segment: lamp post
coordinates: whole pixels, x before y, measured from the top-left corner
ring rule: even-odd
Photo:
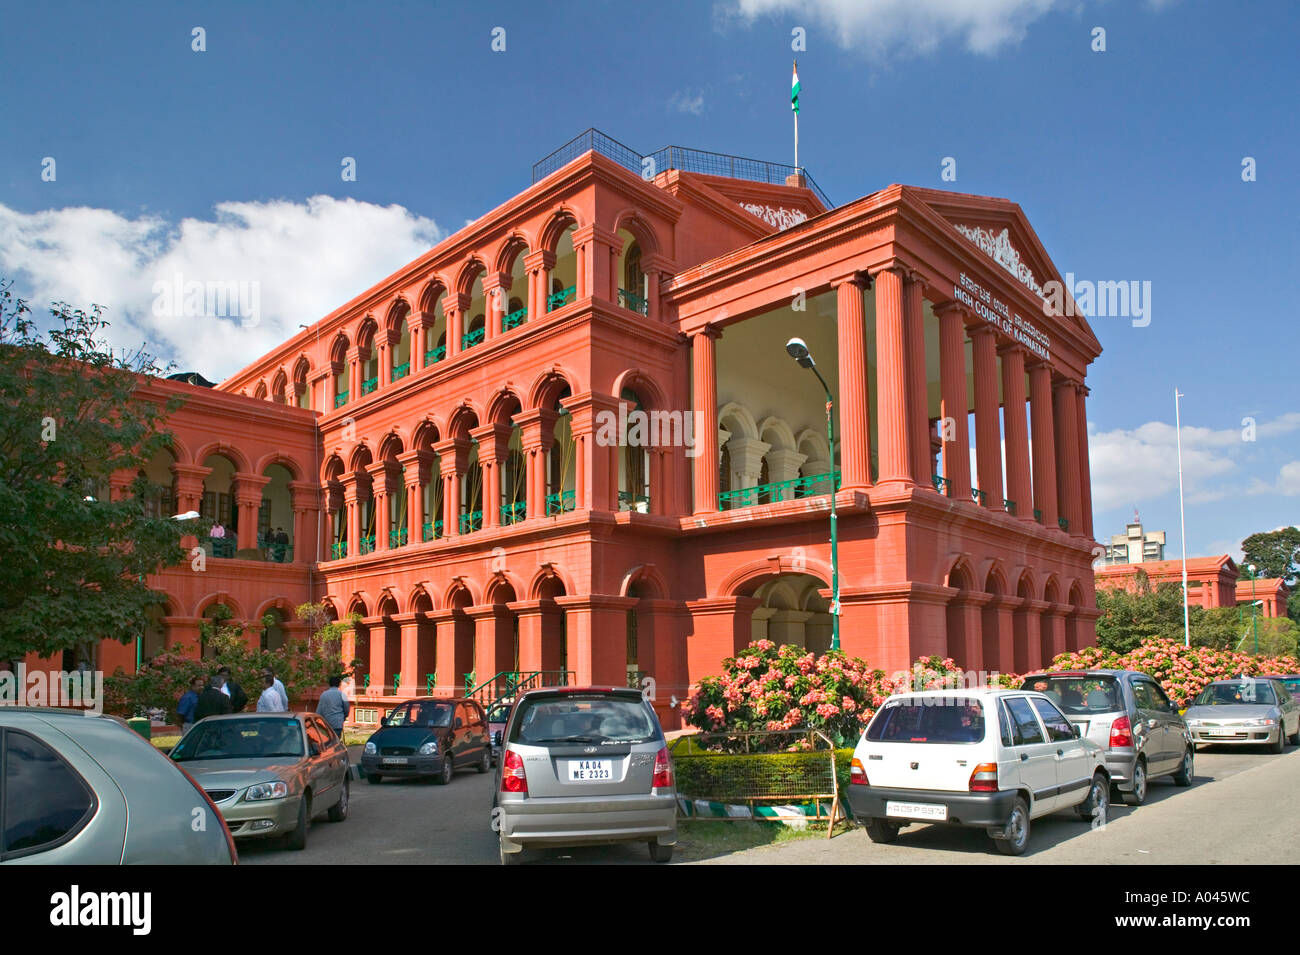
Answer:
[[[812,370],[824,389],[826,400],[826,413],[830,475],[830,527],[831,579],[832,650],[840,650],[840,599],[838,575],[837,534],[835,446],[834,434],[833,397],[825,380],[818,370],[806,344],[802,339],[795,337],[786,342],[786,352],[802,367]]]
[[[1252,601],[1252,621],[1254,636],[1254,654],[1257,656],[1259,652],[1258,643],[1258,604],[1255,598],[1255,583],[1257,575],[1255,565],[1249,564],[1247,568],[1249,572],[1252,585],[1251,591]]]

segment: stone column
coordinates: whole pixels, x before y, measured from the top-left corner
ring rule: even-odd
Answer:
[[[518,624],[519,646],[519,671],[526,673],[543,670],[543,613],[542,600],[512,602],[507,604],[508,609],[515,614]]]
[[[390,509],[389,495],[393,486],[387,462],[382,461],[366,470],[372,481],[372,493],[374,502],[375,526],[375,543],[374,547],[376,551],[389,549]]]
[[[483,285],[485,296],[485,341],[491,341],[502,334],[502,325],[503,317],[507,312],[508,296],[512,283],[510,274],[489,272],[484,276]]]
[[[419,638],[419,623],[416,614],[408,612],[394,615],[389,619],[400,627],[400,683],[395,695],[402,697],[410,697],[423,695],[423,686],[418,672]],[[391,688],[391,673],[386,683]]]
[[[908,402],[909,386],[907,340],[903,298],[903,269],[893,265],[875,274],[877,340],[877,392],[879,451],[879,484],[914,485],[913,462],[910,452]]]
[[[545,517],[546,477],[545,468],[546,454],[553,441],[553,428],[560,415],[552,410],[539,408],[519,413],[514,419],[521,429],[521,445],[525,456],[526,478],[525,485],[526,515],[529,519]]]
[[[430,450],[414,449],[398,455],[398,462],[405,470],[405,486],[407,498],[407,514],[408,542],[414,544],[423,542],[422,526],[425,518],[423,506],[423,485],[429,481],[433,454]],[[436,515],[429,517],[432,521]]]
[[[975,402],[976,458],[979,488],[983,491],[983,504],[991,509],[1003,510],[1003,492],[1001,446],[1001,437],[998,416],[998,382],[995,331],[986,324],[970,329],[973,346],[973,359]]]
[[[332,361],[326,364],[325,372],[318,377],[321,382],[321,393],[322,399],[321,406],[318,410],[323,414],[328,414],[334,410],[336,393],[335,392],[335,378],[339,370]],[[314,397],[315,391],[310,381],[308,386]]]
[[[526,254],[524,261],[529,279],[529,287],[528,316],[530,320],[544,317],[547,311],[547,300],[549,296],[549,274],[556,261],[555,253],[547,250],[540,250]]]
[[[841,488],[860,489],[870,486],[870,428],[863,295],[866,279],[859,271],[831,280],[837,294],[838,376],[840,393],[838,407],[842,475]]]
[[[454,536],[459,534],[460,476],[468,462],[468,441],[464,439],[448,439],[434,447],[440,458],[441,476],[445,483],[443,501],[443,536]]]
[[[966,501],[971,499],[969,444],[969,417],[968,390],[965,357],[965,335],[964,312],[954,304],[938,309],[940,338],[941,416],[939,435],[943,442],[944,477],[948,483],[947,494],[955,500]]]
[[[692,361],[692,388],[693,410],[697,430],[696,437],[699,453],[693,460],[694,478],[693,513],[698,514],[717,511],[719,451],[717,433],[716,339],[722,335],[719,329],[707,324],[691,337]]]
[[[729,453],[733,475],[733,490],[756,487],[760,482],[763,456],[770,450],[771,445],[758,439],[741,436],[734,436],[725,444]]]
[[[253,473],[235,472],[234,477],[235,484],[234,495],[239,511],[238,550],[257,549],[258,514],[262,500],[262,491],[270,482],[270,478]]]
[[[1018,345],[1008,345],[1001,349],[1004,434],[1007,470],[1007,497],[1015,503],[1016,516],[1023,519],[1032,519],[1032,493],[1025,386],[1024,353]]]
[[[558,596],[555,602],[566,612],[566,626],[570,649],[568,667],[576,672],[576,685],[604,685],[621,686],[626,683],[626,611],[636,605],[636,599],[609,595]]]
[[[1054,419],[1057,439],[1057,483],[1058,501],[1062,517],[1068,522],[1067,534],[1082,535],[1082,522],[1080,516],[1081,493],[1079,459],[1078,416],[1075,404],[1076,394],[1076,383],[1069,380],[1062,380],[1055,383],[1053,396],[1054,402]]]
[[[924,333],[923,302],[924,280],[912,271],[905,279],[903,289],[903,303],[905,346],[908,358],[908,435],[914,481],[921,485],[930,485],[933,473],[930,453],[927,372]]]
[[[293,537],[290,542],[292,546],[292,562],[297,563],[329,558],[321,554],[321,543],[318,539],[319,518],[322,505],[321,495],[319,486],[310,481],[290,481],[289,486],[294,517]]]
[[[1086,398],[1090,390],[1080,383],[1076,388],[1076,397],[1078,449],[1078,466],[1081,497],[1080,506],[1081,534],[1089,541],[1094,540],[1093,513],[1091,491],[1089,442],[1087,429],[1086,408]]]
[[[362,351],[358,346],[354,345],[345,353],[348,367],[348,403],[356,403],[360,397],[360,391]]]
[[[1051,385],[1051,366],[1045,362],[1033,360],[1029,367],[1033,452],[1032,459],[1034,507],[1041,512],[1041,523],[1050,528],[1056,528],[1058,519],[1055,434]]]
[[[490,424],[474,430],[471,434],[479,443],[479,462],[484,471],[484,527],[495,527],[501,524],[500,510],[501,504],[501,471],[508,454],[512,428],[506,424]]]
[[[461,352],[461,340],[464,333],[464,315],[470,304],[470,296],[462,293],[454,293],[448,292],[443,299],[443,310],[447,320],[447,334],[446,355],[447,359]]]
[[[186,513],[190,511],[200,511],[205,480],[212,470],[208,467],[175,463],[169,469],[174,477],[176,504],[176,513]]]
[[[410,365],[410,375],[414,375],[425,368],[424,355],[426,350],[426,330],[432,322],[425,323],[424,313],[413,311],[408,315],[407,326],[411,344]]]

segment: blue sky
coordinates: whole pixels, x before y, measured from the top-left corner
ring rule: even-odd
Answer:
[[[290,4],[26,4],[9,9],[0,45],[6,64],[6,134],[0,152],[0,267],[32,301],[106,302],[121,345],[147,339],[161,356],[220,378],[528,185],[532,163],[590,125],[644,152],[671,143],[790,163],[789,68],[797,54],[802,84],[801,161],[837,203],[897,182],[1009,197],[1021,204],[1059,268],[1081,279],[1151,282],[1150,325],[1101,316],[1091,322],[1106,351],[1091,370],[1089,414],[1098,536],[1120,531],[1136,505],[1149,528],[1166,528],[1176,554],[1178,518],[1173,439],[1173,387],[1182,389],[1189,554],[1233,552],[1246,533],[1299,522],[1300,405],[1290,367],[1297,260],[1298,79],[1293,46],[1300,20],[1295,4],[1018,0],[728,0],[714,3]],[[153,279],[176,272],[259,277],[263,290],[259,323],[158,321],[149,314]],[[357,182],[341,181],[340,161],[356,158]],[[956,159],[957,181],[940,180],[943,157]],[[206,52],[191,50],[193,27],[206,30]],[[806,51],[791,52],[793,28],[806,30]],[[1242,181],[1243,158],[1256,160],[1256,181]],[[1093,28],[1104,27],[1106,52],[1093,51]],[[491,50],[495,27],[505,28],[505,52]],[[56,180],[42,181],[44,158],[55,159]]]

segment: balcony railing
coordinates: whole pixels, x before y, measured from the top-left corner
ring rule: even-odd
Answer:
[[[1062,517],[1058,519],[1058,527],[1065,532],[1069,532],[1069,523],[1068,519]]]
[[[787,481],[770,483],[731,491],[719,492],[718,497],[718,510],[736,509],[785,500],[790,500],[829,493],[831,484],[831,471],[822,474],[806,476]],[[841,472],[834,472],[834,481],[837,491],[841,481]]]
[[[264,560],[279,563],[291,563],[293,559],[293,544],[289,542],[277,543],[274,539],[259,535],[258,540],[258,548]]]
[[[234,559],[237,548],[237,538],[232,536],[208,537],[204,539],[213,558]]]
[[[1035,508],[1033,512],[1035,521],[1042,523],[1043,513],[1040,509]]]
[[[546,495],[545,511],[546,517],[576,510],[576,492],[574,488]]]
[[[459,530],[460,534],[467,534],[476,532],[482,529],[483,517],[483,511],[477,510],[459,516]]]
[[[576,292],[576,286],[570,286],[548,295],[547,302],[548,311],[553,311],[567,304],[575,298]]]
[[[362,536],[360,540],[359,554],[363,555],[371,553],[375,550],[375,534],[367,536]]]
[[[445,358],[446,352],[446,345],[441,345],[425,352],[424,361],[426,367],[435,364]]]
[[[987,496],[986,492],[978,488],[972,488],[971,493],[974,501],[981,506],[987,506]]]
[[[638,312],[644,316],[648,314],[648,301],[644,298],[626,289],[619,288],[618,293],[618,300],[620,305],[630,310]]]
[[[368,395],[377,389],[378,385],[378,375],[364,379],[361,384],[361,392],[362,396]]]
[[[936,474],[932,476],[932,483],[936,491],[946,496],[952,496],[953,483],[950,480]]]
[[[527,307],[523,307],[503,316],[502,321],[502,331],[508,331],[520,326],[526,322],[527,316]]]
[[[437,539],[442,536],[443,525],[443,521],[440,519],[432,522],[424,522],[422,528],[422,540],[427,541]]]
[[[408,531],[404,528],[389,531],[389,548],[396,548],[404,546],[408,543]]]
[[[461,339],[462,350],[467,350],[480,344],[484,341],[485,335],[485,328],[477,328],[465,333]]]
[[[1008,499],[1003,499],[1004,507],[1008,513],[1015,515],[1016,511],[1016,502]]]
[[[349,397],[349,391],[344,391],[336,394],[334,401],[334,406],[336,409],[346,404]]]
[[[333,543],[331,549],[331,553],[332,559],[340,559],[348,557],[348,542],[344,540]]]
[[[618,496],[619,511],[637,511],[641,513],[648,513],[650,504],[650,499],[648,495],[635,495],[630,492],[619,491]]]
[[[409,375],[410,371],[410,362],[409,361],[393,367],[391,377],[391,381],[395,382]]]
[[[512,504],[503,504],[500,508],[501,524],[505,526],[520,522],[526,519],[526,501],[521,500]]]
[[[426,695],[432,695],[437,685],[437,676],[436,672],[426,674],[425,689],[426,687]]]

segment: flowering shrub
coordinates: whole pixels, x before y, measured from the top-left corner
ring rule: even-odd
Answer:
[[[1211,681],[1244,675],[1255,676],[1271,673],[1300,673],[1300,662],[1294,657],[1265,657],[1225,650],[1217,650],[1204,647],[1185,647],[1181,642],[1165,639],[1147,640],[1125,654],[1090,646],[1079,652],[1069,652],[1056,657],[1047,670],[1066,670],[1090,668],[1108,668],[1134,670],[1148,673],[1158,681],[1168,696],[1180,706],[1185,706]]]
[[[890,676],[859,658],[850,658],[840,651],[830,651],[819,656],[796,645],[779,646],[763,638],[751,644],[738,657],[724,659],[722,676],[704,678],[682,709],[684,721],[706,732],[772,731],[808,728],[820,730],[837,744],[856,740],[882,702],[893,693],[917,689],[970,686],[977,683],[950,658],[928,657],[917,661],[913,668]],[[1015,685],[1013,675],[999,677],[998,685]]]

